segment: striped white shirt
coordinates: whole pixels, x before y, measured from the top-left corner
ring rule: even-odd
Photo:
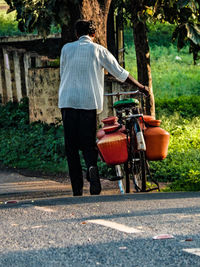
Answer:
[[[91,109],[96,109],[99,114],[103,109],[104,81],[104,68],[112,75],[120,81],[123,82],[127,79],[129,73],[119,65],[117,61],[111,53],[104,47],[93,42],[88,35],[84,35],[77,41],[64,45],[61,52],[60,63],[60,73],[59,102],[59,108]]]

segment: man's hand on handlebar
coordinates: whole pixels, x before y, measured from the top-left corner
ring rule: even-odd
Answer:
[[[145,95],[147,97],[149,97],[149,89],[148,87],[143,85],[137,81],[134,77],[129,74],[125,82],[129,83],[130,84],[138,87],[139,91]]]
[[[141,93],[142,92],[146,97],[149,97],[150,96],[149,92],[149,88],[146,86],[144,86],[143,89],[139,89]]]

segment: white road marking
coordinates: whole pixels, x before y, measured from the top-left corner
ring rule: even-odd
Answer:
[[[200,248],[189,248],[187,249],[183,249],[183,251],[190,253],[195,255],[200,256]]]
[[[56,211],[50,208],[38,206],[35,206],[35,209],[42,211],[49,212],[56,212]]]
[[[42,228],[46,228],[49,226],[45,225],[37,225],[35,226],[28,226],[21,228],[24,230],[37,229]]]
[[[32,226],[31,229],[44,228],[48,226],[45,225],[35,225],[37,226]]]
[[[143,232],[143,231],[121,224],[115,222],[103,220],[104,219],[99,219],[95,220],[88,220],[87,222],[101,225],[107,227],[123,232],[128,233],[139,233]]]

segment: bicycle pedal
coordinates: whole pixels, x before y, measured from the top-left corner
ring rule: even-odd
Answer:
[[[108,178],[109,181],[116,181],[120,180],[124,178],[123,176],[116,176]]]

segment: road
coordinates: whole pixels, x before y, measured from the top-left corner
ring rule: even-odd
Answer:
[[[157,193],[124,195],[73,197],[21,201],[17,203],[0,203],[0,239],[0,266],[4,267],[53,266],[72,266],[76,267],[87,266],[156,266],[160,267],[165,266],[200,266],[200,192],[195,193]],[[155,240],[154,237],[163,234],[169,234],[170,239]]]

